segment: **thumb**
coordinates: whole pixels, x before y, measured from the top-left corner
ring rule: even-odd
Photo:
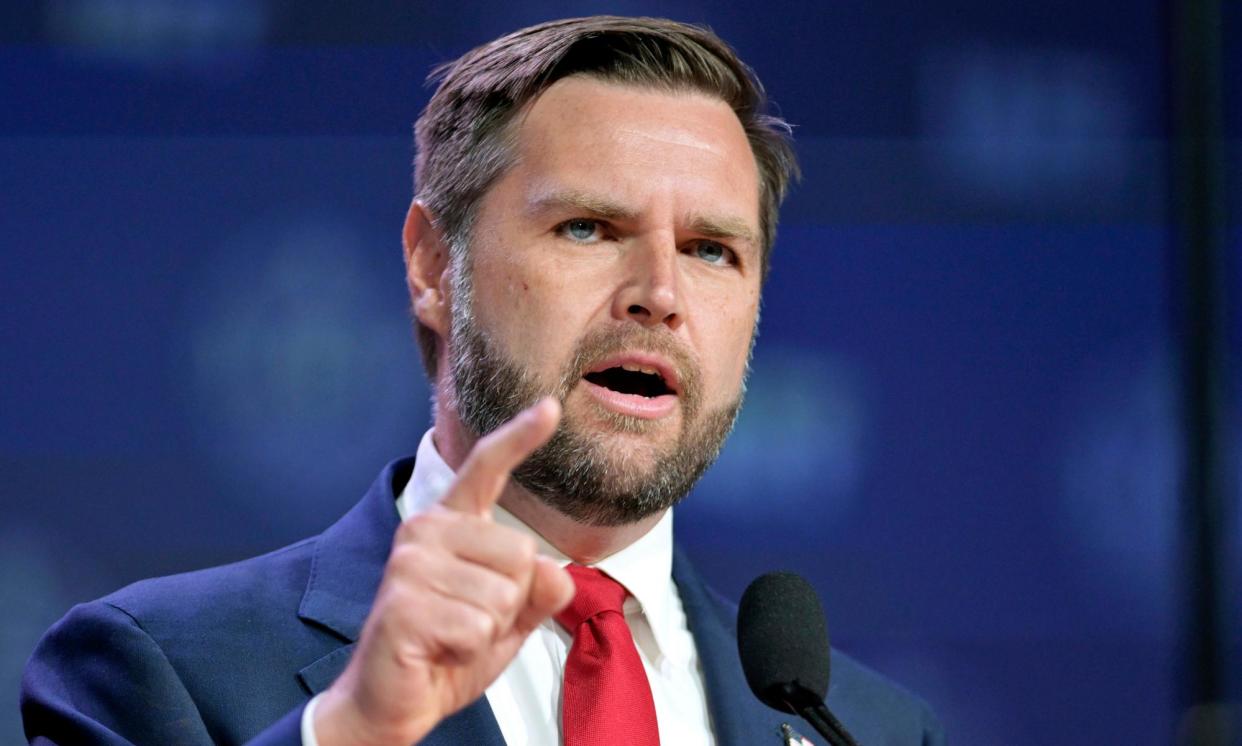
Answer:
[[[575,586],[569,573],[550,558],[540,555],[536,559],[536,565],[526,606],[519,614],[514,623],[515,630],[524,636],[549,617],[564,609],[571,601],[575,593]]]

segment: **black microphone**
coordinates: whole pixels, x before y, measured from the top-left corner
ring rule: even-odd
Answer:
[[[828,689],[830,670],[830,650],[825,616],[817,594],[811,585],[799,575],[787,572],[775,572],[762,575],[751,583],[740,599],[738,615],[738,645],[741,662],[749,687],[761,701],[779,711],[800,715],[834,746],[859,746],[823,703]]]

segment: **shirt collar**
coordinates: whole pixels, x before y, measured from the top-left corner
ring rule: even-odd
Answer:
[[[657,524],[637,541],[593,565],[619,582],[628,590],[650,626],[657,646],[664,655],[674,654],[675,649],[672,626],[670,599],[673,540],[672,510],[668,510]],[[421,514],[437,503],[453,482],[455,474],[438,452],[433,441],[433,431],[429,430],[420,441],[412,474],[397,500],[397,509],[402,520]],[[532,536],[537,542],[540,553],[553,559],[563,566],[571,561],[534,530],[500,506],[495,506],[493,515],[496,522]]]
[[[424,512],[437,504],[454,481],[455,473],[438,453],[433,440],[433,430],[428,430],[420,442],[411,476],[397,499],[397,507],[400,518],[404,520]]]

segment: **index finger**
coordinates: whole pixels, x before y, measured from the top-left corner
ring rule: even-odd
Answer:
[[[545,397],[476,443],[457,474],[456,481],[446,494],[442,503],[446,507],[487,517],[503,490],[513,469],[551,437],[561,416],[561,406],[554,397]]]

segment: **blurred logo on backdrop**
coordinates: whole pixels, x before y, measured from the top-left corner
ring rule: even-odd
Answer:
[[[428,421],[428,394],[409,323],[399,248],[394,237],[377,238],[326,208],[271,217],[251,224],[224,242],[216,256],[208,257],[188,303],[186,344],[192,427],[201,450],[226,482],[245,487],[239,504],[277,515],[317,497],[338,501],[357,497],[387,459],[413,451]],[[254,488],[265,489],[261,500],[255,499]]]
[[[1078,552],[1087,560],[1080,567],[1101,586],[1098,590],[1133,606],[1133,613],[1113,615],[1117,623],[1171,635],[1179,618],[1178,606],[1184,599],[1177,589],[1184,583],[1181,502],[1183,437],[1180,424],[1181,386],[1174,351],[1166,345],[1133,341],[1105,349],[1084,364],[1081,378],[1067,396],[1067,432],[1061,443],[1061,507],[1066,519],[1054,523],[1068,533]],[[1235,526],[1224,529],[1233,542],[1223,550],[1242,555],[1242,513],[1234,511]],[[1242,474],[1242,450],[1239,446],[1226,468],[1231,474]]]
[[[1062,520],[1051,523],[1069,534],[1073,551],[1085,559],[1078,564],[1084,576],[1099,584],[1097,591],[1133,607],[1130,614],[1116,614],[1116,623],[1131,625],[1144,632],[1173,633],[1178,565],[1180,443],[1177,426],[1177,385],[1171,352],[1161,345],[1132,343],[1116,346],[1085,362],[1083,376],[1067,394],[1067,421],[1065,437],[1060,440]]]
[[[62,52],[92,63],[110,63],[148,72],[201,72],[205,79],[216,79],[227,73],[246,69],[246,64],[262,50],[270,27],[272,14],[269,3],[249,0],[57,0],[43,5],[48,37]]]
[[[926,160],[941,177],[940,187],[964,200],[995,208],[1029,209],[1029,202],[1067,214],[1116,212],[1134,201],[1132,179],[1137,163],[1151,164],[1156,153],[1136,150],[1134,77],[1121,59],[1100,52],[1069,49],[1021,49],[966,43],[931,49],[924,59],[919,94]]]

